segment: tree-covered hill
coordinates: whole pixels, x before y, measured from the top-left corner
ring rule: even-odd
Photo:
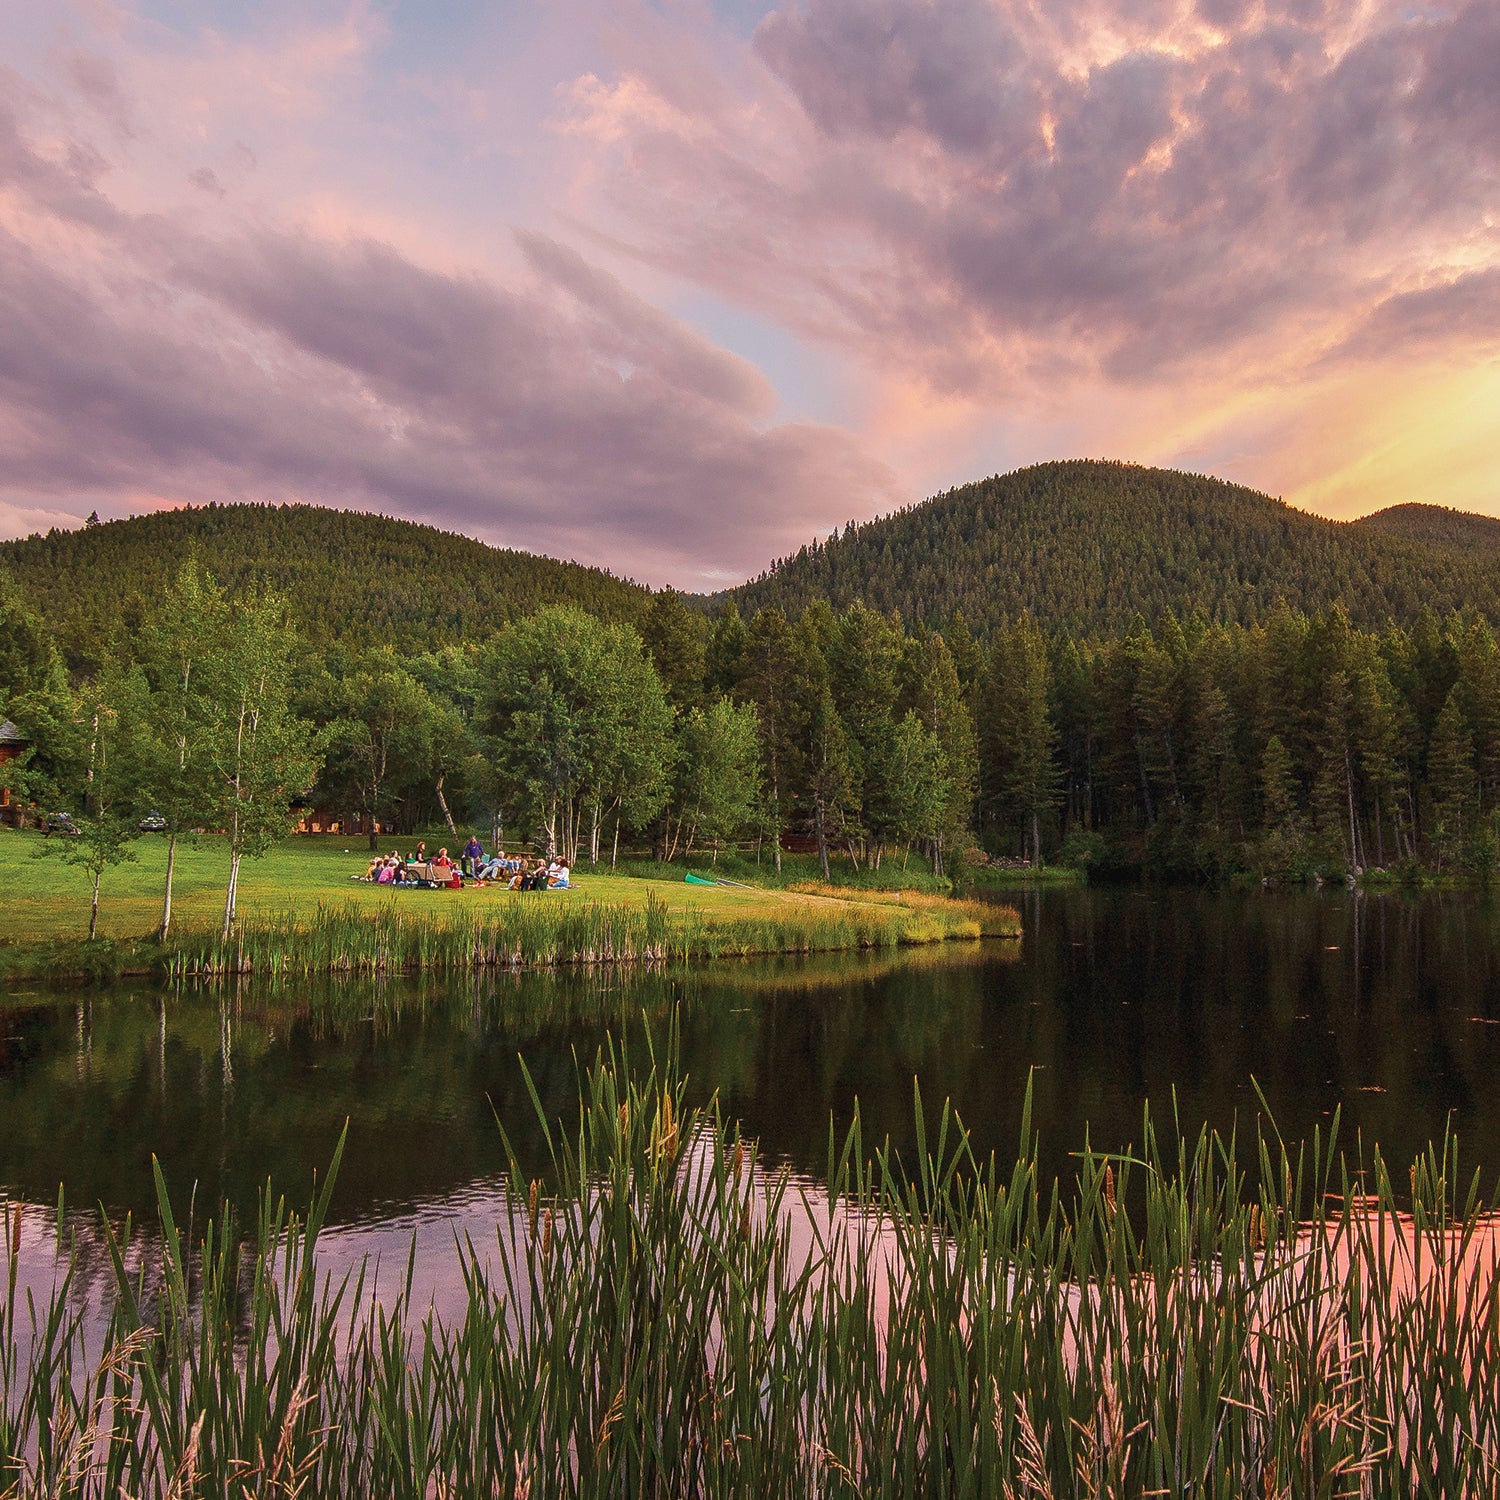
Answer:
[[[1352,529],[1411,542],[1492,557],[1500,555],[1500,518],[1428,504],[1405,503],[1372,513],[1352,523]]]
[[[1398,505],[1349,524],[1327,521],[1245,488],[1202,476],[1102,461],[1053,462],[977,482],[807,546],[728,595],[747,617],[764,604],[778,604],[792,617],[817,598],[842,611],[855,602],[944,628],[959,609],[978,636],[1028,611],[1045,630],[1113,634],[1167,610],[1245,625],[1264,620],[1279,600],[1312,614],[1341,603],[1356,625],[1410,624],[1423,611],[1476,609],[1500,621],[1500,520],[1423,504]],[[304,505],[213,505],[168,511],[0,544],[0,561],[76,667],[96,664],[119,624],[138,624],[190,553],[232,592],[257,579],[288,595],[303,633],[315,649],[335,641],[355,650],[382,643],[410,653],[485,635],[550,603],[572,603],[608,620],[635,620],[649,591],[598,569],[510,550],[402,520]]]
[[[1152,620],[1169,608],[1184,616],[1199,608],[1211,619],[1250,625],[1264,619],[1279,600],[1313,613],[1340,602],[1357,625],[1409,622],[1423,610],[1477,608],[1500,620],[1500,573],[1493,564],[1493,545],[1474,547],[1461,525],[1438,526],[1431,522],[1337,523],[1313,516],[1250,489],[1202,476],[1103,461],[1068,461],[1043,464],[961,487],[872,523],[855,525],[776,564],[763,576],[729,593],[744,614],[773,603],[794,614],[819,596],[841,610],[857,599],[882,612],[899,611],[907,621],[945,625],[959,609],[977,634],[1028,611],[1045,628],[1113,632],[1127,628],[1137,613]],[[1487,531],[1500,522],[1437,512]]]
[[[647,598],[647,591],[602,570],[504,549],[426,526],[380,516],[301,505],[209,505],[165,511],[0,544],[0,566],[11,573],[32,605],[52,626],[67,656],[76,664],[92,661],[119,621],[134,622],[159,598],[190,552],[233,593],[259,579],[288,596],[302,631],[315,647],[336,640],[352,648],[385,642],[409,653],[487,634],[550,603],[572,603],[608,620],[634,619]]]

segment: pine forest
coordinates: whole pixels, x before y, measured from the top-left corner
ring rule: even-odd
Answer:
[[[630,847],[669,861],[733,845],[760,847],[769,862],[794,843],[859,872],[922,856],[937,874],[965,874],[992,860],[1205,880],[1342,878],[1370,871],[1490,876],[1500,855],[1499,522],[1414,504],[1339,526],[1213,480],[1105,463],[1070,463],[989,480],[811,546],[741,589],[710,599],[640,588],[596,570],[506,551],[406,523],[307,507],[219,507],[163,513],[5,545],[0,563],[0,716],[24,751],[0,767],[14,807],[93,820],[93,858],[106,865],[147,811],[179,826],[237,827],[247,852],[311,806],[332,809],[344,828],[499,827],[598,862]],[[227,748],[249,713],[259,727],[260,787]]]

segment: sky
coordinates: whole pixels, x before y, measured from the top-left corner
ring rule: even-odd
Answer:
[[[815,537],[973,479],[1047,459],[1103,456],[1215,474],[1340,519],[1408,500],[1500,512],[1500,3],[1388,4],[1378,0],[653,0],[0,0],[0,537],[204,501],[302,501],[382,512],[696,591],[738,582]]]

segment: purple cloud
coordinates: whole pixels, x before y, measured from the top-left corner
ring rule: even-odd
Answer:
[[[804,539],[810,514],[827,521],[894,498],[888,473],[836,430],[809,424],[768,425],[776,397],[753,366],[715,346],[567,248],[534,232],[519,236],[522,270],[511,279],[425,267],[385,242],[217,218],[211,231],[165,215],[125,212],[100,191],[101,169],[49,158],[25,136],[14,110],[0,116],[0,186],[21,198],[39,242],[0,230],[0,421],[8,438],[5,488],[12,508],[28,512],[70,496],[86,510],[98,495],[193,499],[302,499],[393,510],[510,544],[578,557],[654,580],[715,584],[725,572],[745,574]]]
[[[1480,349],[1500,343],[1500,267],[1466,274],[1428,287],[1391,296],[1374,307],[1358,329],[1329,357],[1336,362],[1355,358],[1372,361],[1425,357],[1467,342]]]
[[[970,0],[809,0],[771,13],[755,35],[757,54],[784,92],[776,115],[772,86],[751,108],[708,129],[618,108],[609,118],[610,138],[632,171],[612,207],[645,258],[886,363],[904,359],[939,387],[1012,395],[1060,357],[1124,383],[1161,382],[1189,371],[1277,365],[1288,345],[1336,341],[1409,278],[1413,257],[1486,237],[1497,207],[1496,154],[1500,148],[1500,14],[1489,0],[1430,19],[1313,0],[1254,6],[1207,0],[1190,19],[1168,4],[1081,3],[1045,8]],[[691,205],[707,196],[715,211],[695,217]]]
[[[113,31],[67,11],[86,45],[16,47],[0,77],[0,528],[15,531],[46,515],[186,500],[294,498],[380,508],[686,585],[745,574],[837,521],[901,501],[1009,453],[1110,450],[1165,461],[1184,451],[1249,452],[1280,414],[1242,409],[1295,402],[1397,358],[1480,362],[1499,347],[1500,9],[1478,0],[1447,13],[1329,0],[788,0],[745,37],[713,26],[704,7],[629,9],[566,0],[521,35],[497,20],[497,51],[414,77],[384,13],[333,5],[292,29],[196,34],[116,13]],[[786,372],[806,349],[838,385],[815,409],[845,412],[861,434],[787,419],[753,358]],[[665,308],[687,306],[741,350],[733,354]],[[562,100],[547,128],[521,117],[544,96]],[[1269,439],[1267,469],[1234,476],[1282,489]],[[901,486],[873,453],[905,466]]]

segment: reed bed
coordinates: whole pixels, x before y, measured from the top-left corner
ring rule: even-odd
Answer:
[[[426,970],[461,971],[587,964],[653,963],[722,956],[877,949],[1019,930],[1006,909],[937,900],[784,901],[769,912],[708,912],[692,908],[672,911],[652,894],[643,904],[609,903],[549,895],[457,907],[442,915],[395,901],[374,910],[354,902],[318,906],[310,917],[296,911],[244,923],[226,941],[213,929],[185,929],[165,958],[168,975],[175,978],[243,973],[295,977],[324,973],[365,975]]]
[[[267,1197],[254,1238],[241,1247],[223,1217],[194,1246],[178,1229],[160,1180],[161,1240],[148,1257],[106,1227],[115,1280],[114,1312],[91,1345],[65,1273],[47,1305],[18,1307],[13,1289],[0,1322],[0,1492],[23,1496],[847,1496],[1406,1496],[1487,1497],[1500,1491],[1500,1296],[1493,1203],[1460,1179],[1456,1144],[1434,1146],[1396,1190],[1378,1155],[1361,1178],[1326,1138],[1296,1150],[1259,1140],[1244,1162],[1232,1137],[1160,1143],[1147,1119],[1142,1150],[1131,1158],[1083,1152],[1067,1193],[1042,1182],[1031,1140],[1012,1166],[977,1161],[946,1111],[907,1170],[879,1151],[867,1160],[858,1123],[830,1148],[826,1196],[756,1162],[754,1149],[711,1110],[691,1111],[671,1057],[636,1070],[611,1053],[584,1078],[576,1120],[549,1128],[550,1176],[544,1185],[515,1166],[493,1246],[465,1248],[466,1313],[441,1324],[404,1289],[377,1301],[360,1272],[334,1283],[316,1269],[327,1190],[300,1219]]]

